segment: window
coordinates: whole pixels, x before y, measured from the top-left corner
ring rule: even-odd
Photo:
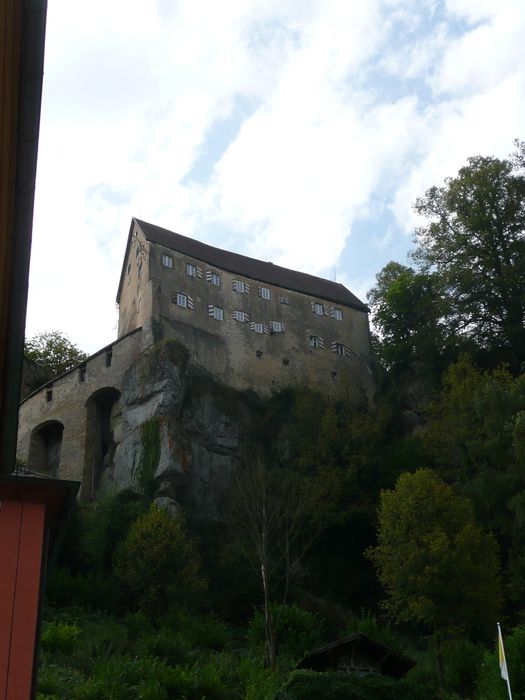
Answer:
[[[271,321],[270,324],[270,332],[273,333],[282,333],[285,331],[285,327],[284,323],[277,321]]]
[[[184,308],[191,310],[193,309],[193,300],[190,296],[183,293],[173,292],[171,295],[171,301],[179,307]]]
[[[280,303],[285,305],[289,305],[289,301],[287,297],[285,296],[281,296],[280,299]]]
[[[82,383],[86,381],[86,366],[81,366],[79,369],[79,382],[81,382]]]
[[[313,312],[317,315],[324,315],[324,308],[323,304],[317,302],[313,302],[312,304],[312,308]]]
[[[106,350],[105,361],[105,365],[106,367],[110,367],[112,364],[112,350],[108,350],[107,352]]]
[[[271,292],[269,288],[264,287],[260,287],[259,289],[261,298],[266,300],[270,300],[271,298]]]
[[[191,277],[196,277],[197,275],[197,268],[194,264],[190,263],[186,263],[186,274]]]
[[[264,325],[261,323],[254,323],[253,326],[253,330],[257,333],[262,334],[264,331]]]
[[[339,355],[344,355],[345,353],[345,348],[344,344],[336,342],[332,344],[332,348],[333,352]]]
[[[208,315],[216,320],[221,321],[224,319],[224,312],[222,308],[221,307],[217,307],[213,305],[208,305]]]
[[[310,335],[309,338],[309,346],[312,348],[317,348],[321,349],[324,348],[324,343],[323,339],[319,337],[314,335]]]
[[[282,363],[283,366],[288,366],[289,364],[289,359],[287,358],[283,358]]]
[[[207,270],[206,273],[206,278],[209,283],[215,286],[220,286],[221,282],[220,281],[220,274],[209,270]]]
[[[249,318],[247,313],[242,311],[240,311],[234,310],[232,314],[234,320],[236,320],[240,322],[248,322]]]
[[[256,357],[257,359],[261,359],[263,355],[263,352],[259,350],[257,350],[256,353]]]
[[[332,307],[331,312],[332,317],[336,320],[342,320],[343,316],[342,314],[342,310],[339,308]]]
[[[53,398],[53,393],[52,389],[48,389],[47,391],[46,389],[46,400],[47,402],[51,402]]]
[[[131,263],[128,263],[127,270],[127,275],[131,274],[130,273],[131,267]]]
[[[237,292],[242,293],[248,293],[249,289],[247,284],[243,281],[239,280],[232,280],[232,289]]]
[[[173,267],[173,259],[170,255],[164,254],[162,256],[162,265],[167,268],[172,269]]]

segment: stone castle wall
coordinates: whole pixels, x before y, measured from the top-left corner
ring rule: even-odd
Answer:
[[[112,402],[110,407],[113,411],[111,428],[116,434],[120,430],[118,418],[118,400],[125,374],[140,352],[141,333],[138,329],[95,354],[83,365],[68,372],[42,387],[24,400],[20,406],[17,458],[33,470],[65,479],[83,480],[83,490],[91,488],[93,462],[98,457],[85,448],[88,442],[93,442],[91,432],[97,427],[89,424],[96,421],[96,416],[90,415],[90,407],[98,401]],[[118,441],[120,435],[114,434],[113,440]],[[99,460],[103,460],[104,455],[99,455]]]
[[[356,400],[370,399],[373,387],[369,366],[370,352],[368,317],[365,312],[339,303],[275,286],[220,269],[157,244],[149,244],[149,265],[153,318],[159,322],[163,337],[176,339],[189,349],[192,362],[205,368],[221,382],[240,390],[251,389],[265,395],[275,388],[293,384],[304,384],[330,394]],[[249,292],[239,292],[234,289],[234,282],[241,282]],[[198,274],[191,276],[186,272],[186,265],[193,265]],[[272,322],[282,324],[282,332],[272,331]],[[184,295],[185,307],[177,304],[177,294]],[[323,315],[315,314],[313,304],[323,307]],[[163,255],[173,262],[170,268],[162,263]],[[318,338],[319,347],[311,347],[311,336]],[[235,312],[245,314],[244,321],[235,320]],[[212,284],[210,275],[217,275],[220,285]],[[253,324],[262,324],[263,333],[256,332]],[[214,317],[211,308],[220,309],[219,318]],[[261,288],[267,289],[268,300],[262,296]],[[333,317],[340,313],[340,320]]]

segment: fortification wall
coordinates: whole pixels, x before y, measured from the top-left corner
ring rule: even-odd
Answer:
[[[85,364],[68,372],[45,385],[25,399],[20,406],[17,457],[33,470],[65,479],[83,480],[83,492],[93,487],[93,470],[100,468],[104,459],[111,459],[111,454],[103,454],[101,446],[103,441],[111,453],[111,441],[119,443],[119,397],[125,373],[140,352],[141,333],[139,328],[89,358]],[[94,453],[93,446],[98,440],[100,444]],[[108,425],[101,426],[101,415]],[[108,429],[112,430],[114,435],[107,435]]]

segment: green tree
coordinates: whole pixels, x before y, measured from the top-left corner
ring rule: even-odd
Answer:
[[[152,505],[149,511],[137,520],[131,527],[126,538],[117,549],[115,556],[114,574],[124,587],[132,596],[139,608],[152,615],[158,615],[174,604],[198,602],[205,591],[206,585],[200,573],[200,561],[194,544],[184,528],[181,518],[173,516],[164,510]]]
[[[444,321],[448,306],[440,276],[431,272],[421,272],[395,262],[389,262],[377,275],[376,284],[368,294],[368,299],[373,315],[373,321],[378,333],[376,347],[381,363],[388,369],[399,375],[411,370],[424,367],[427,373],[432,374],[441,367],[448,343]]]
[[[434,636],[439,681],[441,686],[443,677],[441,646],[444,635],[468,631],[475,634],[486,633],[495,622],[495,618],[501,599],[497,546],[492,536],[484,534],[475,520],[472,506],[469,500],[460,496],[433,471],[423,469],[411,474],[405,473],[399,477],[394,490],[381,492],[378,519],[378,545],[368,551],[388,596],[384,606],[390,615],[400,622],[411,622],[425,626]]]
[[[88,356],[75,345],[60,331],[48,331],[36,335],[25,341],[24,355],[41,369],[44,382],[49,380],[65,372],[86,360]]]
[[[516,370],[525,359],[525,175],[525,144],[516,142],[517,150],[513,158],[505,159],[477,156],[469,158],[466,166],[460,169],[456,178],[446,178],[444,186],[430,188],[423,197],[416,200],[415,209],[419,214],[428,218],[430,222],[416,231],[417,249],[414,257],[427,270],[434,270],[439,274],[447,288],[451,307],[448,317],[449,333],[471,337],[480,346],[493,350],[505,346],[509,352],[509,358]]]

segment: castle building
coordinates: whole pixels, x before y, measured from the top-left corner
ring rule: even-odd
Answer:
[[[125,432],[138,427],[140,421],[129,407],[123,411],[122,396],[132,363],[163,341],[174,340],[187,349],[190,365],[208,374],[216,382],[239,391],[251,390],[262,396],[286,385],[306,385],[330,395],[364,403],[370,400],[373,388],[370,366],[368,308],[344,285],[207,245],[137,219],[132,219],[117,295],[119,309],[118,340],[91,356],[87,361],[37,390],[20,403],[18,457],[33,470],[83,481],[83,494],[95,495],[101,469],[115,461]]]
[[[259,393],[268,393],[273,387],[291,384],[304,384],[330,392],[340,390],[355,395],[370,390],[366,367],[370,358],[368,308],[341,284],[219,249],[135,219],[131,225],[117,297],[119,308],[119,337],[141,326],[159,337],[175,337],[190,350],[194,362],[206,368],[225,384],[238,389],[253,389]]]

